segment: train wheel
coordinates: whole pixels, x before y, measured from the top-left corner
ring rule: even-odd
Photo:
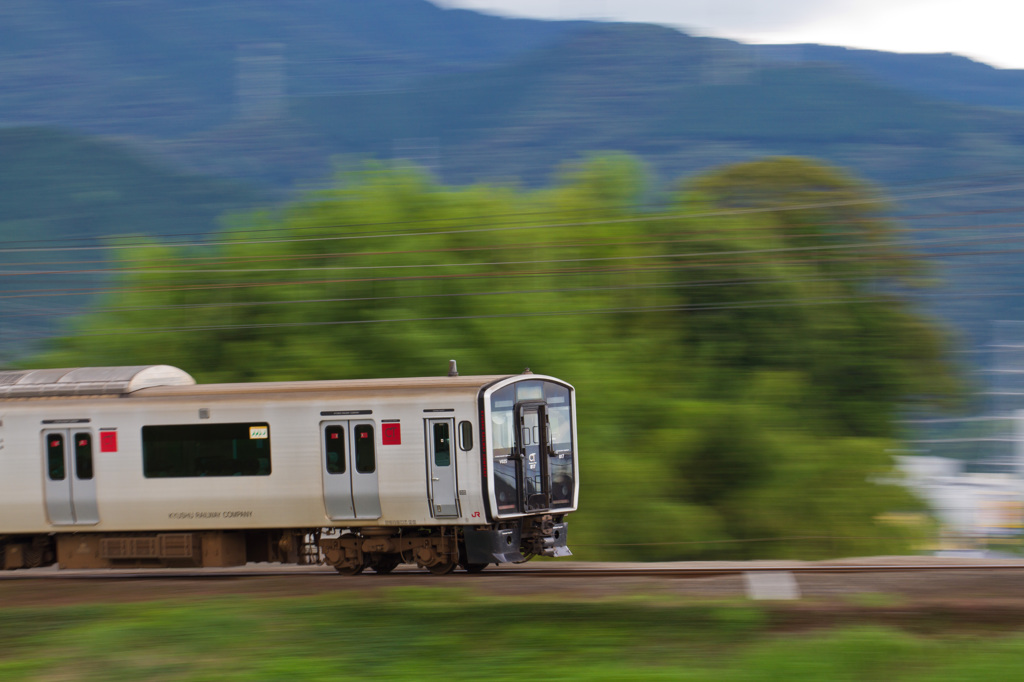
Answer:
[[[335,565],[334,567],[339,574],[344,575],[357,575],[363,572],[366,564],[359,564],[355,565]]]
[[[450,574],[456,567],[456,562],[442,562],[428,567],[429,572],[434,575],[445,575]]]
[[[401,562],[400,556],[387,554],[370,560],[369,566],[377,575],[385,575],[391,573]]]
[[[468,573],[472,574],[476,574],[481,572],[490,564],[484,563],[464,563],[460,566]]]

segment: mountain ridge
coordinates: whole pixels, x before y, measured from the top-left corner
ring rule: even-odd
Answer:
[[[506,182],[542,187],[567,163],[596,150],[622,150],[640,157],[653,172],[656,196],[664,185],[719,165],[773,155],[807,155],[841,166],[885,188],[951,179],[1024,175],[1024,71],[1000,70],[950,55],[901,55],[818,46],[749,46],[726,40],[690,36],[670,28],[644,24],[515,20],[439,8],[424,0],[299,0],[286,6],[269,0],[141,0],[10,0],[0,8],[0,126],[30,125],[48,135],[102,134],[201,183],[220,178],[249,185],[243,202],[210,198],[208,206],[272,203],[296,189],[323,186],[334,167],[374,159],[416,162],[443,183]],[[138,171],[128,161],[120,180],[92,171],[80,155],[63,163],[98,182],[86,192],[96,199],[124,195]],[[1024,315],[1024,306],[1006,300],[956,310],[952,316],[977,339],[984,318]],[[0,157],[0,175],[22,174],[31,154],[62,158],[40,147],[23,158]],[[211,230],[210,217],[181,211],[180,233]],[[164,232],[138,212],[128,211],[134,232]],[[195,201],[163,190],[150,203]],[[68,178],[55,170],[53,196],[65,195]],[[956,212],[963,208],[940,198],[926,208]],[[987,206],[1005,206],[1010,199],[986,198]],[[107,217],[108,226],[127,224]]]

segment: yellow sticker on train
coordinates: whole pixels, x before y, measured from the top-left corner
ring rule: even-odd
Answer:
[[[250,439],[264,439],[268,438],[269,430],[269,426],[250,426],[249,431],[249,435]]]

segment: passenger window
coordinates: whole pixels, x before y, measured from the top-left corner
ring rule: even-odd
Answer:
[[[459,424],[459,438],[460,448],[464,451],[470,451],[473,447],[473,433],[471,421],[461,421]]]
[[[487,437],[494,458],[507,458],[512,452],[515,439],[516,428],[514,416],[515,394],[515,386],[511,385],[503,388],[493,394],[491,398],[491,419],[490,430]]]
[[[446,467],[451,465],[451,450],[449,428],[449,424],[445,422],[434,423],[434,429],[433,438],[435,465],[441,467]]]
[[[78,433],[74,435],[75,447],[75,469],[78,480],[91,480],[93,477],[93,466],[91,434],[87,433]]]
[[[562,453],[571,453],[572,449],[572,428],[570,412],[568,408],[555,408],[549,411],[549,421],[550,425],[549,434],[552,448],[555,452]]]
[[[58,434],[52,434],[47,437],[47,457],[48,475],[50,480],[65,480],[64,442],[63,435]]]
[[[270,476],[271,470],[269,424],[262,422],[246,422],[242,423],[142,426],[143,471],[146,478],[213,477],[228,476]]]
[[[344,427],[335,425],[326,427],[325,432],[326,469],[329,474],[343,474],[346,470],[345,437],[345,432]]]
[[[375,460],[374,427],[368,424],[361,424],[354,427],[353,433],[355,456],[355,468],[358,473],[373,473],[375,470]]]

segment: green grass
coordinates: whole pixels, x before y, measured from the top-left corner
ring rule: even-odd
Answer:
[[[0,680],[271,680],[404,679],[484,680],[714,680],[718,681],[803,680],[928,680],[1009,679],[1024,661],[1024,634],[1014,633],[993,638],[967,635],[922,637],[891,628],[862,626],[793,634],[772,630],[767,612],[746,604],[698,604],[634,598],[585,602],[550,598],[496,598],[448,588],[430,589],[391,588],[360,595],[346,592],[304,598],[231,598],[4,610],[0,615]]]

